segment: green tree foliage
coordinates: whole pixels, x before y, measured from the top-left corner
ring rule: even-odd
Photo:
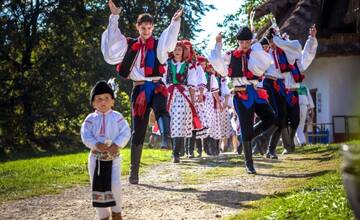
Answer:
[[[245,0],[238,10],[238,11],[233,14],[230,14],[226,16],[222,23],[218,24],[218,26],[226,29],[226,30],[223,34],[224,41],[225,46],[230,47],[237,47],[238,45],[236,39],[236,34],[240,26],[250,26],[249,17],[251,11],[258,6],[265,2],[267,0]],[[262,27],[270,20],[271,16],[272,15],[267,15],[260,19],[261,20],[254,21],[254,25],[256,29],[257,30],[258,30]]]
[[[108,79],[115,76],[114,67],[105,63],[100,48],[101,34],[107,25],[110,12],[106,0],[33,0],[29,1],[15,0],[0,1],[0,77],[1,81],[0,92],[0,158],[9,153],[38,150],[58,150],[64,146],[79,146],[79,131],[81,123],[85,117],[92,109],[89,104],[89,93],[92,86],[100,79]],[[166,0],[149,1],[137,0],[117,0],[124,9],[119,21],[122,32],[127,36],[138,37],[134,25],[138,14],[145,11],[151,13],[155,16],[155,35],[157,35],[168,25],[173,14],[179,7],[184,7],[185,11],[181,32],[182,37],[191,39],[198,30],[197,26],[201,17],[211,6],[203,4],[201,0],[184,0],[180,1]],[[124,79],[121,84],[115,109],[121,112],[130,120],[130,103],[131,83]]]

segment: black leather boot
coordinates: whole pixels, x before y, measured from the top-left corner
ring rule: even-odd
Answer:
[[[294,140],[296,133],[297,129],[295,128],[290,127],[290,147],[291,153],[294,153],[295,151],[295,144]]]
[[[292,153],[291,146],[291,142],[290,137],[289,130],[288,128],[284,128],[281,130],[281,134],[284,150],[282,154],[288,154]]]
[[[275,131],[272,136],[271,135],[269,146],[266,155],[267,158],[274,159],[278,159],[278,157],[276,153],[276,150],[277,144],[280,138],[281,133],[281,129],[279,129]]]
[[[194,135],[190,138],[189,139],[189,156],[190,154],[193,158],[194,156],[195,142],[195,135]]]
[[[203,141],[203,139],[196,139],[196,143],[198,155],[197,157],[201,157],[202,155]]]
[[[179,163],[180,161],[180,152],[182,143],[182,139],[184,138],[178,137],[172,139],[173,141],[173,162],[175,163]]]
[[[188,158],[194,158],[194,149],[195,148],[191,147],[191,139],[193,138],[185,138],[185,146],[186,152],[188,156]]]
[[[243,144],[242,140],[241,135],[238,135],[237,137],[238,141],[239,145],[238,143],[237,150],[237,152],[240,156],[242,154],[243,148]]]
[[[252,151],[251,146],[251,142],[249,141],[245,141],[247,142],[243,142],[244,153],[245,159],[245,167],[248,174],[256,174],[256,171],[253,164]]]
[[[253,152],[257,150],[259,151],[259,153],[263,155],[265,153],[266,149],[269,144],[269,141],[272,135],[278,128],[279,127],[275,125],[271,125],[271,126],[254,138],[252,139],[251,143],[253,151]]]
[[[160,148],[163,149],[171,149],[170,142],[170,118],[167,116],[160,116],[158,120],[159,129],[161,134],[161,143]]]
[[[132,144],[131,147],[131,159],[130,170],[129,183],[132,184],[138,184],[139,180],[139,170],[141,157],[143,145],[138,145]]]

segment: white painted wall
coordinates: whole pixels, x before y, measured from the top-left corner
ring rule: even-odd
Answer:
[[[318,103],[317,122],[320,123],[332,122],[332,115],[360,115],[360,56],[344,56],[342,57],[326,57],[316,58],[309,68],[305,73],[306,76],[304,82],[310,89],[318,88],[318,91],[317,95],[321,97],[321,103]]]

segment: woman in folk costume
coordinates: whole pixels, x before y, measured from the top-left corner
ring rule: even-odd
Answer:
[[[221,32],[216,38],[216,44],[209,57],[209,60],[212,64],[217,72],[224,76],[228,75],[233,82],[235,94],[233,102],[237,113],[239,117],[243,141],[243,145],[245,160],[245,166],[248,173],[252,174],[256,173],[253,163],[251,145],[251,141],[254,137],[254,132],[253,128],[254,124],[254,114],[256,113],[261,119],[265,126],[265,132],[273,125],[275,117],[273,110],[267,100],[268,96],[265,90],[256,87],[256,85],[260,80],[266,69],[270,66],[271,60],[269,56],[262,48],[259,42],[252,42],[253,35],[249,27],[241,27],[236,36],[238,41],[239,47],[222,55],[221,51],[222,47],[222,39]]]
[[[220,92],[221,98],[220,96],[222,110],[221,112],[221,116],[222,120],[220,121],[221,123],[221,127],[222,145],[224,145],[224,150],[225,152],[227,147],[228,148],[230,144],[230,140],[229,139],[232,135],[232,131],[231,118],[230,109],[233,107],[231,93],[229,88],[227,84],[227,81],[225,77],[221,77],[220,80]]]
[[[191,63],[189,69],[195,69],[197,82],[195,89],[195,95],[194,93],[195,100],[194,105],[202,126],[200,129],[195,129],[193,135],[194,136],[190,139],[189,152],[189,158],[194,156],[193,151],[194,153],[194,145],[196,144],[198,151],[200,157],[202,153],[203,143],[203,139],[208,136],[208,127],[209,129],[208,120],[208,116],[210,113],[205,104],[205,95],[207,91],[206,87],[207,83],[206,77],[203,68],[197,62],[197,56],[194,50],[190,41],[183,41],[185,45],[189,48],[190,52],[190,57],[189,62]]]
[[[190,65],[188,61],[189,57],[189,48],[186,47],[182,41],[178,41],[174,50],[171,54],[167,64],[167,68],[166,83],[168,86],[169,95],[168,108],[171,120],[170,125],[171,133],[171,137],[173,141],[173,158],[174,163],[180,162],[180,150],[184,145],[185,138],[190,138],[192,135],[192,131],[201,128],[201,124],[195,110],[194,104],[194,95],[197,82],[196,78],[197,74],[195,68],[190,68]]]
[[[287,36],[281,37],[278,28],[273,28],[272,33],[268,35],[270,47],[272,43],[276,46],[276,50],[278,54],[276,57],[276,63],[281,72],[285,75],[284,79],[286,90],[286,103],[287,119],[286,121],[289,125],[288,134],[283,130],[282,134],[284,139],[288,139],[285,137],[289,134],[289,144],[285,147],[284,154],[293,152],[295,149],[294,139],[299,122],[300,111],[299,106],[298,94],[297,90],[304,77],[303,73],[310,65],[315,57],[318,44],[316,37],[317,30],[314,24],[309,30],[309,36],[303,50],[299,40],[289,40]]]
[[[120,11],[111,0],[109,0],[109,5],[111,12],[109,20],[109,25],[102,35],[101,48],[105,61],[110,64],[116,65],[116,69],[120,76],[133,80],[134,85],[131,98],[132,108],[132,128],[131,151],[131,161],[129,183],[138,185],[139,177],[138,177],[143,144],[148,124],[150,108],[153,109],[159,126],[162,138],[161,148],[168,148],[170,144],[168,140],[170,137],[170,118],[167,109],[167,90],[161,79],[166,70],[165,67],[169,52],[173,51],[176,45],[178,35],[180,28],[182,10],[178,10],[174,15],[168,28],[164,30],[158,39],[153,37],[152,33],[154,28],[153,17],[147,13],[139,15],[136,25],[139,35],[137,38],[126,38],[121,32],[118,26],[118,22]]]
[[[205,68],[206,77],[208,82],[207,85],[207,90],[205,104],[205,108],[208,109],[208,123],[207,123],[209,127],[208,132],[208,137],[206,140],[207,149],[210,155],[218,155],[220,152],[219,148],[220,141],[222,137],[221,116],[222,116],[221,112],[222,110],[220,92],[220,75],[216,73],[212,65],[208,63]]]

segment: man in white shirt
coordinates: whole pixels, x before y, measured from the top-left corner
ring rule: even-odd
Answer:
[[[222,39],[221,32],[216,38],[216,43],[215,48],[210,52],[209,60],[219,74],[230,77],[234,86],[234,106],[239,118],[241,128],[245,161],[245,166],[247,173],[252,174],[256,173],[253,163],[251,146],[251,142],[255,135],[253,127],[254,123],[254,116],[255,112],[261,119],[264,125],[264,132],[259,135],[267,139],[268,134],[272,134],[277,128],[274,124],[275,120],[274,112],[268,101],[268,96],[266,90],[256,87],[264,73],[269,67],[271,63],[271,59],[258,42],[252,42],[253,34],[248,27],[241,27],[236,36],[238,41],[239,47],[224,54],[221,53],[222,45]]]
[[[134,85],[131,98],[132,106],[132,130],[131,153],[131,161],[129,182],[137,185],[139,180],[138,175],[142,149],[148,123],[150,108],[153,109],[159,126],[162,138],[161,148],[169,148],[170,144],[169,140],[170,134],[170,119],[169,114],[166,108],[167,100],[167,90],[161,79],[165,71],[165,65],[168,58],[168,53],[174,50],[177,42],[177,38],[180,28],[182,9],[178,10],[174,15],[170,25],[162,33],[159,39],[153,38],[152,33],[154,28],[153,17],[147,13],[139,15],[136,25],[139,34],[139,38],[127,38],[123,35],[118,27],[118,21],[120,12],[120,8],[116,7],[114,3],[110,0],[109,5],[111,12],[109,20],[109,25],[102,35],[101,48],[105,61],[110,64],[116,65],[116,69],[120,76],[133,80]]]

